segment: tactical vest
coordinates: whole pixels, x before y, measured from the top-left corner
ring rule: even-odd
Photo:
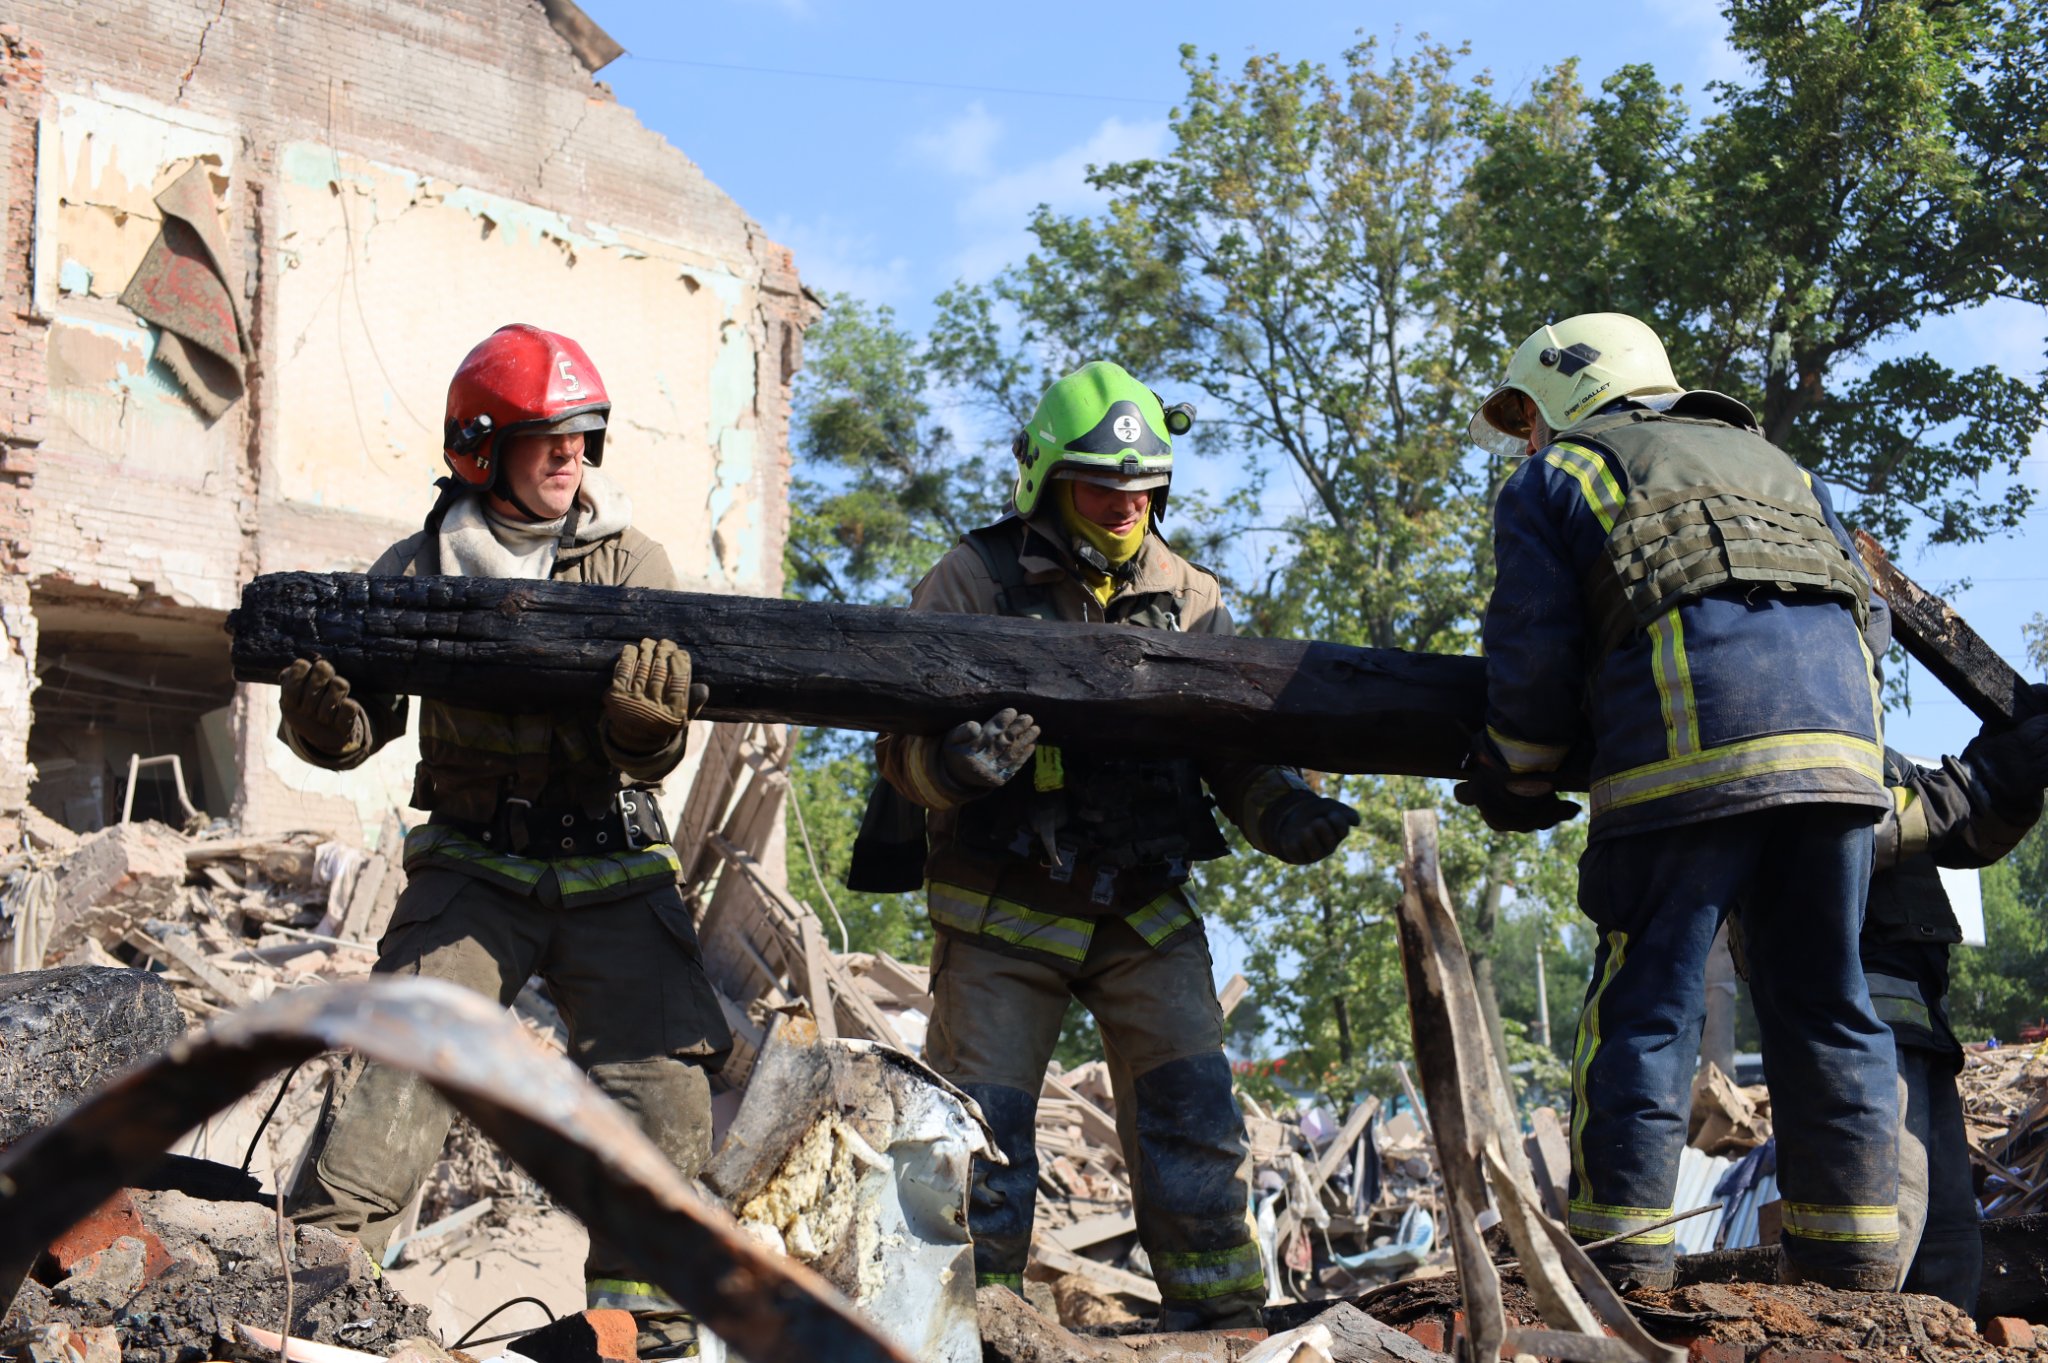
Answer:
[[[1062,866],[1157,873],[1172,881],[1185,880],[1192,862],[1228,856],[1229,847],[1216,825],[1197,762],[1190,759],[1137,759],[1042,746],[1035,764],[1001,788],[959,808],[953,837],[964,845],[986,851],[1048,860],[1044,839],[1049,832],[1060,849]],[[1027,582],[1020,561],[1026,527],[1014,517],[965,536],[998,586],[997,609],[1004,615],[1052,621],[1060,619],[1051,589]],[[1179,630],[1179,604],[1171,592],[1125,596],[1112,603],[1111,624]]]
[[[1559,443],[1591,445],[1615,457],[1627,480],[1626,498],[1585,584],[1600,656],[1684,602],[1724,587],[1756,587],[1787,595],[1815,594],[1840,600],[1854,611],[1859,627],[1867,623],[1869,586],[1858,566],[1828,528],[1823,510],[1798,465],[1758,435],[1727,422],[1633,409],[1604,414],[1559,436]]]

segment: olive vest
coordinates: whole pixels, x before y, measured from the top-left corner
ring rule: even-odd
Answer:
[[[1595,561],[1585,582],[1598,658],[1679,605],[1725,587],[1758,587],[1784,594],[1817,594],[1840,599],[1854,611],[1859,628],[1867,623],[1869,586],[1859,567],[1833,533],[1802,469],[1758,434],[1723,421],[1634,409],[1603,414],[1558,436],[1558,444],[1585,444],[1607,452],[1619,464],[1629,489],[1607,537],[1604,555]]]
[[[1215,822],[1198,764],[1192,759],[1126,758],[1041,745],[1031,770],[958,810],[953,837],[964,845],[985,851],[1043,858],[1048,834],[1059,848],[1063,868],[1086,867],[1085,875],[1102,888],[1095,898],[1108,908],[1110,887],[1125,872],[1161,886],[1186,880],[1192,862],[1226,857],[1230,850]],[[977,552],[998,587],[998,607],[1003,615],[1052,621],[1059,618],[1050,590],[1027,581],[1019,559],[1022,540],[1012,520],[969,532],[965,540]],[[1178,603],[1170,592],[1122,597],[1111,623],[1170,630],[1180,628]]]

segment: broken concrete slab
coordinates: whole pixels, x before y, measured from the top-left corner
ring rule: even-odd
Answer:
[[[981,1287],[976,1298],[982,1357],[990,1363],[1141,1363],[1140,1353],[1118,1340],[1085,1337],[1071,1332],[1005,1287]]]
[[[163,1052],[184,1030],[184,1021],[170,988],[158,978],[139,970],[69,967],[0,976],[0,1148],[65,1114],[77,1100],[132,1064]]]

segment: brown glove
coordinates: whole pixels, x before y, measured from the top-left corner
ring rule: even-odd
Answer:
[[[279,674],[281,716],[285,722],[307,746],[332,757],[348,756],[369,741],[368,717],[361,704],[350,698],[350,685],[329,662],[297,659]]]
[[[691,661],[689,653],[670,640],[643,639],[639,644],[624,646],[615,666],[613,678],[603,699],[604,725],[611,743],[623,753],[654,754],[668,747],[684,729],[691,714],[708,700],[708,687],[691,684]]]

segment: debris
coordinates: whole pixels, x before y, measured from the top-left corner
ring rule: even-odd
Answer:
[[[2007,1217],[2048,1210],[2048,1042],[2029,1046],[1967,1047],[1965,1065],[1957,1078],[1973,1160],[1985,1173],[1980,1199],[1986,1217]]]
[[[984,1357],[992,1363],[1140,1363],[1141,1355],[1127,1345],[1112,1339],[1093,1339],[1074,1334],[1007,1288],[990,1286],[977,1291],[978,1330]]]
[[[725,1142],[701,1177],[734,1208],[742,1228],[819,1272],[868,1316],[884,1325],[910,1354],[927,1363],[974,1363],[979,1357],[972,1253],[964,1218],[973,1157],[992,1153],[995,1144],[972,1100],[910,1056],[874,1043],[827,1038],[808,1017],[779,1018]]]
[[[1703,1063],[1693,1079],[1687,1145],[1711,1156],[1737,1156],[1761,1145],[1772,1136],[1769,1095],[1764,1085],[1740,1088],[1712,1061]]]
[[[112,826],[84,838],[74,850],[64,856],[55,873],[53,911],[43,949],[45,955],[66,953],[90,936],[107,945],[131,927],[154,917],[177,917],[177,902],[186,877],[183,835],[161,824],[146,822]]]
[[[641,1262],[650,1280],[672,1293],[744,1358],[801,1363],[824,1356],[856,1363],[905,1363],[905,1356],[844,1307],[809,1270],[766,1252],[721,1213],[703,1204],[627,1115],[600,1095],[567,1061],[534,1047],[495,1005],[454,985],[427,979],[369,981],[289,992],[232,1016],[89,1098],[63,1120],[38,1131],[0,1157],[0,1265],[18,1263],[156,1160],[177,1136],[293,1061],[339,1047],[420,1074],[553,1190],[566,1206]]]
[[[507,1351],[531,1363],[637,1363],[637,1324],[629,1312],[615,1309],[591,1309],[563,1317],[542,1328],[512,1340]]]
[[[0,1148],[57,1119],[83,1096],[133,1063],[165,1051],[185,1028],[171,991],[160,979],[138,970],[68,967],[0,976]]]
[[[1983,1333],[1987,1341],[2000,1348],[2031,1350],[2036,1347],[2036,1332],[2029,1322],[2015,1317],[2001,1316],[1990,1319]]]

